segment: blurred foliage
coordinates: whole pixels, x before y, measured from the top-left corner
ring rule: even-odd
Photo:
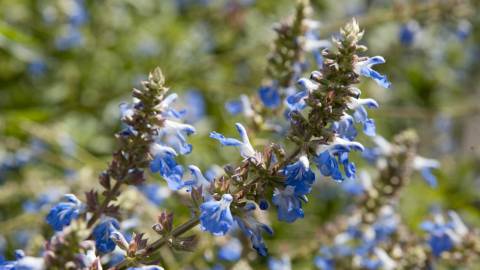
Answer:
[[[39,236],[29,238],[39,231],[45,237],[53,234],[43,221],[47,206],[34,213],[24,213],[25,203],[35,199],[42,193],[52,195],[69,191],[79,195],[96,184],[96,176],[107,163],[111,152],[115,148],[113,135],[119,128],[119,103],[129,100],[130,88],[137,86],[148,70],[158,65],[165,71],[168,85],[182,96],[192,89],[199,90],[205,99],[206,116],[195,124],[200,133],[191,140],[195,150],[185,161],[206,169],[209,165],[233,162],[229,150],[218,152],[218,146],[206,137],[210,130],[232,131],[233,120],[241,120],[226,114],[223,103],[244,93],[254,94],[265,76],[266,59],[275,36],[271,25],[288,17],[294,10],[294,0],[118,0],[114,1],[34,0],[2,0],[0,6],[0,154],[0,232],[7,240],[7,257],[16,247],[39,252],[43,241]],[[365,42],[371,54],[384,56],[387,61],[379,70],[388,75],[394,87],[387,92],[368,82],[360,88],[379,100],[383,107],[372,113],[377,123],[377,132],[388,138],[408,127],[416,128],[421,137],[421,154],[439,159],[443,166],[435,173],[439,178],[439,188],[432,190],[416,178],[402,196],[402,213],[408,224],[416,229],[432,205],[459,211],[469,224],[480,226],[480,145],[478,139],[480,132],[480,65],[480,5],[475,1],[449,1],[313,0],[314,18],[322,21],[321,36],[328,39],[341,24],[353,16],[357,17],[366,34]],[[306,209],[306,218],[293,225],[272,222],[276,237],[267,240],[272,255],[293,254],[293,263],[300,269],[313,268],[312,255],[319,246],[314,238],[319,232],[319,226],[346,207],[351,199],[334,183],[320,181]],[[131,190],[120,199],[128,213],[142,206],[146,232],[159,210],[136,195],[139,191]],[[212,264],[202,252],[211,246],[210,236],[205,236],[198,252],[182,256],[185,261],[202,269]],[[400,42],[399,37],[402,26],[414,19],[420,29],[411,45]],[[177,220],[187,219],[188,211],[178,203],[182,198],[177,195],[168,198],[163,207],[175,210]],[[169,269],[178,269],[177,261],[164,259]],[[158,176],[150,176],[149,181],[163,182]],[[243,252],[250,257],[255,255],[246,247]],[[163,250],[163,257],[168,258],[170,250]],[[357,157],[360,166],[369,167]],[[466,26],[469,32],[462,36]]]

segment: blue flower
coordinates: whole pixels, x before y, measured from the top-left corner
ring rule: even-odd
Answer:
[[[290,111],[300,111],[304,109],[306,107],[305,98],[308,97],[308,91],[304,90],[295,93],[287,97],[286,102],[287,105]]]
[[[383,57],[379,56],[375,56],[363,61],[357,62],[355,65],[355,72],[363,76],[372,78],[377,84],[385,88],[389,88],[391,84],[388,80],[386,76],[379,73],[371,68],[373,65],[385,63],[385,59]]]
[[[345,175],[347,179],[355,179],[356,173],[356,167],[354,163],[349,161],[348,154],[348,152],[342,152],[338,154],[338,158],[339,162],[343,165]]]
[[[291,186],[286,186],[284,190],[275,189],[274,194],[272,199],[272,203],[277,207],[277,214],[278,220],[283,221],[290,223],[294,222],[299,218],[304,218],[304,212],[302,208],[302,204],[299,196],[295,196],[295,187]]]
[[[333,123],[332,130],[336,133],[341,137],[353,141],[357,135],[357,131],[355,128],[354,121],[363,124],[363,131],[366,135],[371,136],[375,136],[375,121],[368,117],[368,113],[364,106],[366,106],[369,108],[378,108],[378,104],[375,100],[370,98],[364,99],[351,98],[351,100],[348,104],[349,109],[354,110],[353,117],[348,114],[344,114],[339,121]]]
[[[145,196],[149,201],[158,206],[159,206],[163,203],[165,199],[169,197],[171,193],[170,189],[164,186],[163,186],[151,183],[153,184],[148,184],[142,185],[138,187],[139,189]]]
[[[183,174],[183,167],[177,164],[174,156],[171,151],[152,151],[156,154],[150,165],[150,170],[154,173],[158,172],[167,182],[169,188],[173,190],[177,190],[181,189],[184,185],[182,180]]]
[[[268,264],[269,268],[269,270],[291,270],[292,268],[290,258],[287,256],[283,256],[281,259],[269,258]]]
[[[365,149],[360,143],[351,141],[345,140],[339,137],[335,137],[334,141],[329,145],[322,145],[319,150],[320,154],[314,158],[316,164],[322,175],[331,177],[337,181],[343,181],[344,177],[340,170],[339,164],[342,164],[344,169],[345,175],[348,178],[354,178],[356,169],[353,163],[349,162],[348,157],[348,153],[353,150],[362,151]]]
[[[318,89],[319,85],[317,83],[310,80],[306,78],[302,78],[297,81],[297,85],[300,87],[300,91],[293,94],[287,97],[286,101],[287,105],[291,111],[300,111],[304,109],[306,105],[305,100],[308,97],[309,93],[317,89]]]
[[[237,260],[240,259],[242,251],[243,248],[241,243],[238,239],[234,238],[231,238],[226,244],[222,246],[218,252],[218,256],[220,259],[232,262]]]
[[[334,270],[335,268],[335,264],[334,259],[330,258],[322,257],[323,256],[319,256],[315,257],[315,265],[318,269],[325,270]]]
[[[259,202],[259,208],[262,210],[267,210],[269,206],[269,204],[267,200],[263,199],[262,198]]]
[[[204,196],[204,198],[208,197],[208,190],[211,184],[203,175],[200,169],[193,165],[189,165],[189,169],[193,178],[192,180],[186,181],[185,180],[184,186],[186,186],[190,188],[188,189],[195,188],[197,189],[202,188],[202,192]]]
[[[252,106],[249,99],[247,95],[241,95],[239,100],[235,100],[227,102],[225,105],[226,110],[231,114],[233,115],[237,115],[241,113],[246,117],[252,117],[254,114],[254,110],[253,112]]]
[[[254,204],[247,204],[245,207],[245,217],[241,218],[239,217],[235,217],[235,221],[236,220],[239,227],[242,231],[250,240],[252,244],[252,247],[256,250],[259,255],[263,256],[267,256],[268,251],[266,247],[261,233],[265,232],[269,234],[269,235],[273,235],[273,230],[269,226],[259,222],[253,216],[253,211],[256,208]]]
[[[109,254],[109,259],[107,263],[106,261],[106,266],[110,268],[118,264],[125,259],[125,253],[123,250],[119,249],[115,249],[114,251]]]
[[[42,76],[46,73],[47,69],[47,67],[46,63],[43,59],[39,58],[33,60],[28,64],[27,69],[27,73],[28,71],[29,75],[35,78],[41,77]]]
[[[187,143],[186,137],[196,132],[195,128],[190,125],[175,121],[185,116],[185,111],[178,111],[171,107],[178,97],[178,95],[174,93],[168,96],[159,103],[155,109],[161,112],[161,116],[159,118],[158,134],[155,138],[156,143],[164,147],[169,147],[169,150],[176,155],[177,152],[183,155],[188,154],[192,151],[192,145]],[[135,109],[144,105],[138,100],[135,98],[133,104],[124,103],[120,104],[121,118],[127,118],[132,117],[135,112]],[[127,126],[121,134],[125,136],[130,136],[138,133],[131,127]],[[175,149],[172,152],[170,149]]]
[[[244,158],[255,158],[256,154],[256,151],[255,151],[250,143],[247,133],[244,127],[240,123],[236,123],[235,126],[242,140],[242,141],[232,138],[225,138],[225,136],[221,134],[216,132],[212,132],[210,133],[210,137],[219,141],[222,145],[227,146],[233,146],[239,148],[241,156]]]
[[[430,221],[426,221],[421,224],[422,229],[430,233],[430,236],[428,242],[434,256],[439,257],[443,252],[452,250],[454,246],[454,242],[448,234],[449,228],[444,224],[443,220],[441,221],[437,221],[434,223]]]
[[[413,44],[415,40],[415,38],[419,32],[420,28],[418,23],[415,21],[410,21],[402,25],[399,32],[399,39],[401,43],[407,46],[409,46]]]
[[[71,194],[67,194],[63,197],[66,199],[66,202],[61,202],[57,204],[51,209],[46,218],[47,223],[52,226],[53,229],[57,231],[61,231],[62,229],[70,224],[72,220],[78,218],[79,215],[83,207],[81,202],[77,199],[75,195]]]
[[[168,155],[173,156],[177,156],[177,152],[171,147],[158,143],[153,143],[150,145],[150,149],[149,149],[152,156],[163,156]]]
[[[112,232],[116,232],[120,229],[120,225],[116,219],[112,218],[105,218],[94,228],[92,233],[95,240],[96,249],[101,253],[109,253],[115,249],[116,244],[111,238]]]
[[[432,187],[436,187],[437,185],[437,180],[435,176],[431,171],[433,169],[439,168],[440,164],[437,160],[429,159],[424,158],[419,156],[415,156],[413,163],[413,168],[416,170],[420,171],[421,174],[426,182]]]
[[[468,229],[460,218],[457,213],[453,211],[449,211],[450,222],[446,222],[442,215],[438,213],[434,215],[434,221],[426,221],[421,224],[421,228],[429,233],[429,238],[428,242],[434,256],[438,257],[444,252],[449,251],[453,249],[455,245],[459,244],[462,240],[462,238],[466,236],[468,232]]]
[[[375,234],[375,241],[377,242],[387,240],[391,234],[392,234],[397,230],[399,223],[399,218],[392,207],[387,205],[382,208],[380,212],[379,216],[375,222],[372,227],[373,227]]]
[[[225,235],[229,231],[233,224],[233,218],[230,209],[230,205],[234,198],[229,194],[224,194],[220,201],[212,200],[202,203],[200,207],[201,214],[200,215],[200,222],[202,230],[211,232],[214,235],[218,236]]]
[[[428,242],[431,248],[432,252],[434,256],[438,257],[444,252],[452,250],[454,246],[453,242],[449,236],[445,233],[441,233],[441,234],[437,232],[437,233],[431,235],[431,236]]]
[[[315,175],[309,167],[309,161],[307,157],[303,155],[299,159],[298,161],[292,164],[286,166],[282,173],[286,176],[286,182],[285,180],[286,185],[293,186],[295,189],[295,195],[301,196],[310,193],[312,184],[315,180]]]
[[[333,155],[327,150],[326,150],[316,157],[315,160],[316,164],[322,175],[326,176],[330,176],[335,180],[342,181],[343,177],[339,169],[339,166],[337,161]]]
[[[354,125],[354,121],[352,117],[350,115],[346,114],[340,119],[342,120],[338,121],[337,121],[332,124],[332,131],[339,135],[341,137],[350,140],[354,140],[358,133]]]
[[[281,104],[281,98],[279,92],[277,88],[272,86],[262,86],[258,91],[258,92],[260,99],[264,105],[264,106],[268,108],[273,109],[277,107]]]
[[[460,41],[462,41],[466,40],[471,33],[472,29],[472,25],[468,20],[462,19],[464,20],[460,20],[458,23],[456,34]]]
[[[102,267],[100,262],[100,258],[96,256],[96,254],[95,245],[93,241],[88,240],[80,243],[80,244],[83,250],[85,251],[81,251],[75,255],[76,260],[77,264],[77,268],[82,269],[101,269]]]
[[[178,98],[178,96],[176,93],[172,93],[163,99],[161,103],[156,106],[156,109],[162,111],[162,116],[171,118],[172,119],[180,119],[186,115],[186,111],[184,110],[179,111],[173,108],[173,103],[175,103]]]
[[[163,125],[159,129],[157,141],[162,142],[167,145],[173,148],[178,152],[183,155],[188,154],[192,151],[192,145],[187,143],[186,137],[196,132],[195,128],[191,125],[180,123],[167,119],[163,121]]]
[[[71,5],[69,5],[70,9],[68,10],[69,14],[69,24],[75,27],[78,27],[84,24],[88,21],[88,14],[85,8],[84,1],[82,0],[76,0],[71,2]]]
[[[367,111],[364,106],[371,108],[379,108],[378,103],[373,99],[367,98],[369,99],[358,99],[352,98],[350,103],[348,105],[350,109],[354,110],[353,116],[356,122],[363,124],[363,132],[368,136],[375,136],[375,124],[374,120],[368,117]]]

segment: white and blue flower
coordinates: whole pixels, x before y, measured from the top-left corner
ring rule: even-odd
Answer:
[[[262,234],[264,232],[268,233],[269,235],[273,235],[273,231],[271,227],[256,220],[253,216],[253,212],[256,208],[255,204],[249,203],[245,207],[245,214],[244,218],[236,217],[235,218],[239,227],[242,231],[250,240],[252,244],[252,247],[256,250],[259,255],[263,256],[267,256],[268,251],[265,245]]]
[[[191,175],[193,179],[191,180],[185,181],[184,186],[188,187],[189,191],[193,188],[197,189],[201,188],[204,199],[208,199],[209,197],[209,192],[208,190],[211,184],[209,180],[203,175],[201,171],[197,166],[191,165],[190,164],[189,168]]]
[[[278,88],[277,88],[273,86],[263,86],[258,90],[258,94],[261,100],[265,107],[272,109],[277,108],[281,103],[281,97]]]
[[[107,217],[102,220],[93,230],[92,234],[95,241],[96,249],[101,253],[108,253],[114,250],[117,244],[111,238],[113,232],[117,232],[120,228],[120,224],[117,220],[113,218]]]
[[[334,259],[323,256],[316,256],[314,262],[316,267],[321,270],[334,270],[335,268],[335,264]]]
[[[186,115],[186,110],[181,110],[179,111],[174,108],[173,107],[173,103],[177,102],[178,96],[176,93],[172,93],[163,99],[163,100],[154,108],[159,110],[162,112],[162,116],[169,118],[176,119],[180,119]]]
[[[200,207],[200,224],[203,231],[208,231],[214,235],[219,236],[225,235],[229,231],[233,224],[233,217],[230,210],[230,205],[233,201],[233,197],[229,194],[224,194],[220,200],[221,201],[212,200],[202,203]]]
[[[61,202],[53,206],[46,218],[47,223],[52,226],[55,231],[60,231],[66,226],[70,225],[71,221],[77,218],[80,214],[83,208],[82,203],[77,199],[75,195],[71,194],[67,194],[63,197],[66,199],[66,202]]]
[[[310,193],[312,185],[315,180],[315,176],[314,172],[310,169],[308,157],[304,155],[299,158],[297,162],[287,165],[283,171],[283,173],[286,177],[286,182],[285,180],[286,185],[293,186],[295,189],[295,194],[299,196],[305,195]]]
[[[424,158],[420,156],[416,156],[414,159],[413,164],[413,168],[421,173],[421,174],[426,182],[432,187],[436,187],[437,185],[437,179],[435,175],[431,172],[432,169],[436,169],[440,167],[440,163],[437,160]]]
[[[353,117],[345,113],[341,118],[342,119],[333,123],[332,124],[332,131],[339,135],[341,137],[353,141],[357,135],[358,134],[354,124],[354,120]]]
[[[300,91],[295,93],[291,95],[286,98],[286,103],[290,111],[299,111],[303,110],[306,106],[305,100],[309,95],[312,91],[317,90],[319,86],[319,84],[310,80],[306,78],[302,78],[297,81],[297,85],[299,86],[300,90]]]
[[[379,56],[375,56],[362,61],[360,61],[355,64],[355,72],[363,76],[371,78],[379,85],[385,88],[389,88],[391,84],[388,80],[386,76],[379,73],[371,68],[374,65],[381,64],[385,63],[385,59],[383,57]]]
[[[45,262],[43,258],[41,258],[26,256],[22,250],[16,250],[15,253],[15,261],[1,261],[0,259],[0,269],[3,270],[44,270],[45,268]]]
[[[226,103],[225,106],[226,110],[232,115],[236,115],[241,114],[246,117],[251,117],[255,114],[252,108],[252,105],[247,95],[241,95],[239,99],[237,100],[233,100]]]
[[[420,29],[419,25],[417,21],[411,20],[400,27],[399,35],[399,39],[402,44],[408,46],[412,45],[415,42],[416,38],[420,31]]]
[[[360,143],[347,140],[343,139],[339,137],[335,137],[334,141],[329,145],[321,145],[317,151],[318,155],[314,159],[316,164],[322,175],[331,177],[337,181],[343,181],[344,177],[340,169],[340,164],[343,165],[344,172],[346,177],[350,179],[355,178],[355,174],[356,168],[354,163],[349,161],[348,157],[348,153],[353,150],[359,151],[363,151],[364,147]]]
[[[355,122],[363,124],[363,132],[368,136],[376,136],[375,128],[375,124],[374,119],[368,118],[368,114],[366,108],[375,109],[379,107],[378,103],[373,99],[369,98],[365,99],[359,99],[351,98],[351,102],[347,105],[350,109],[354,110],[353,117]]]
[[[275,189],[274,194],[272,199],[272,203],[277,207],[277,214],[278,220],[283,221],[290,223],[294,222],[299,218],[304,218],[304,212],[302,206],[301,198],[306,202],[306,198],[303,196],[299,196],[295,195],[295,186],[286,186],[283,190]]]
[[[237,130],[240,135],[242,141],[232,138],[227,138],[223,135],[219,133],[215,132],[210,132],[210,137],[219,141],[222,145],[227,146],[232,146],[237,147],[240,151],[240,155],[244,158],[255,158],[257,153],[252,146],[249,140],[248,135],[245,129],[242,124],[236,122],[235,126]]]
[[[180,165],[178,165],[175,159],[175,151],[171,148],[163,146],[156,144],[151,150],[152,154],[154,154],[154,158],[150,164],[150,170],[154,173],[159,173],[167,182],[169,188],[173,190],[177,190],[181,189],[184,185],[182,180],[183,176],[183,167]]]
[[[468,229],[460,218],[457,213],[453,211],[449,211],[450,221],[446,222],[444,218],[440,213],[435,213],[433,221],[426,221],[421,224],[421,228],[429,233],[429,237],[428,242],[430,246],[432,252],[434,256],[439,257],[444,252],[450,251],[457,245],[461,243],[463,237],[467,236]]]
[[[188,143],[186,137],[196,132],[195,128],[191,125],[178,122],[172,120],[166,119],[163,123],[162,127],[160,127],[156,141],[171,147],[179,153],[183,155],[189,154],[192,150],[192,145]]]

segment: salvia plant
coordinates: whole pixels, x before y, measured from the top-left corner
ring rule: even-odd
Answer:
[[[295,257],[309,255],[312,259],[310,268],[324,269],[433,269],[438,265],[453,267],[473,265],[480,254],[480,232],[465,224],[456,212],[436,209],[422,222],[420,230],[414,230],[403,220],[399,210],[401,193],[411,182],[413,174],[419,174],[432,189],[438,184],[433,170],[440,168],[439,161],[418,155],[420,140],[414,130],[406,130],[398,134],[390,141],[377,134],[375,120],[369,113],[381,105],[359,86],[362,81],[371,80],[386,91],[392,91],[389,79],[374,68],[387,62],[382,56],[368,56],[366,46],[361,43],[364,32],[355,19],[349,20],[330,41],[320,37],[322,25],[311,18],[312,8],[307,1],[298,1],[293,17],[273,27],[276,33],[263,79],[254,95],[245,94],[226,103],[224,109],[242,121],[230,123],[230,133],[210,131],[208,139],[222,152],[234,147],[237,154],[223,168],[215,165],[203,170],[185,157],[197,150],[190,137],[196,135],[195,116],[188,111],[196,108],[203,113],[205,104],[198,102],[196,92],[191,92],[194,105],[182,110],[178,104],[186,104],[189,98],[169,91],[169,84],[160,68],[153,69],[139,87],[132,90],[132,101],[119,105],[121,128],[115,135],[117,147],[105,169],[98,175],[98,184],[84,194],[45,194],[37,201],[24,206],[25,210],[36,211],[52,202],[45,219],[52,232],[40,255],[35,257],[18,250],[12,260],[0,260],[0,269],[78,269],[89,270],[112,269],[165,269],[164,247],[183,253],[203,248],[198,244],[203,236],[223,237],[215,255],[205,253],[205,257],[217,256],[220,261],[236,262],[254,250],[257,255],[247,259],[268,257],[268,267],[273,270],[293,268]],[[297,252],[270,256],[267,242],[276,235],[268,218],[275,218],[290,230],[295,230],[296,222],[313,213],[305,209],[310,197],[318,196],[316,186],[323,182],[342,188],[351,198],[344,214],[317,226],[319,231],[307,248]],[[141,207],[133,212],[122,209],[125,193],[132,188],[138,188],[154,205],[162,205],[151,218],[151,230],[139,225],[134,216],[143,214]],[[66,32],[58,37],[55,43],[59,50],[67,50],[82,42],[79,30],[88,18],[83,8],[83,1],[74,1],[78,12],[69,16]],[[420,25],[415,21],[407,21],[401,28],[399,39],[409,47],[413,44]],[[13,155],[10,168],[26,160],[34,160],[44,150],[40,144],[27,153]],[[162,202],[171,194],[177,195],[182,204],[181,208],[170,209]],[[63,141],[63,152],[76,152],[67,141]],[[150,178],[160,176],[165,186],[155,185]],[[178,213],[189,212],[190,219],[184,220]],[[214,264],[208,269],[226,269],[221,264]],[[362,169],[353,160],[360,160],[365,165]],[[188,4],[178,1],[184,9]],[[237,265],[235,269],[250,269]],[[184,269],[198,269],[187,265]]]

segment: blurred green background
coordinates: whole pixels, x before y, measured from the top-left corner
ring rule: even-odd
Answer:
[[[161,66],[171,90],[182,96],[185,107],[199,106],[188,103],[188,95],[201,93],[205,102],[203,118],[191,120],[199,132],[190,139],[195,149],[183,162],[205,169],[212,164],[233,163],[231,152],[220,151],[214,141],[207,138],[210,130],[220,130],[232,135],[234,122],[243,120],[226,114],[223,103],[244,93],[254,94],[265,76],[266,60],[275,36],[272,26],[294,14],[295,0],[119,0],[112,1],[71,0],[0,0],[0,242],[6,242],[0,253],[10,256],[17,247],[38,253],[45,238],[53,234],[42,220],[49,208],[43,206],[31,211],[24,211],[44,194],[51,195],[73,192],[83,198],[83,192],[96,185],[96,176],[106,165],[115,146],[114,133],[119,130],[119,103],[130,101],[130,93],[154,66]],[[406,128],[415,128],[421,137],[421,155],[438,159],[442,165],[435,173],[439,179],[439,186],[432,190],[417,176],[401,197],[401,211],[408,224],[415,229],[432,206],[457,210],[471,226],[480,225],[480,104],[480,15],[478,1],[438,1],[312,0],[313,18],[322,22],[318,33],[327,40],[343,24],[355,16],[366,32],[363,43],[369,47],[368,55],[383,55],[388,62],[377,69],[388,75],[394,87],[385,91],[369,81],[360,85],[361,90],[379,101],[381,108],[371,113],[377,124],[377,132],[388,138]],[[305,210],[306,218],[292,225],[272,223],[277,235],[267,241],[273,256],[291,252],[301,254],[295,261],[304,268],[312,267],[311,257],[318,243],[310,241],[320,225],[342,210],[350,199],[335,183],[321,181]],[[129,190],[121,202],[132,211],[146,201],[135,196],[135,190]],[[161,207],[177,209],[179,221],[188,216],[178,197],[172,196]],[[187,261],[200,267],[212,264],[198,251],[188,256]],[[142,215],[146,220],[144,228],[148,230],[159,208],[152,204]],[[157,176],[148,180],[163,183]],[[175,268],[174,260],[166,263]]]

